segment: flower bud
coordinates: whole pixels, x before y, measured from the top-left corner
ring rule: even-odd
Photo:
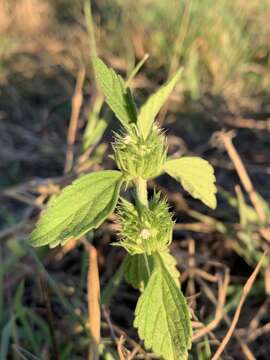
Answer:
[[[113,147],[115,155],[115,160],[120,170],[129,177],[132,178],[140,177],[145,180],[156,177],[162,172],[163,166],[166,160],[167,148],[165,138],[160,130],[155,125],[146,140],[140,134],[136,125],[131,125],[128,134],[117,135]]]
[[[173,223],[171,215],[168,210],[168,206],[165,200],[161,199],[159,194],[155,194],[149,203],[149,208],[145,207],[139,211],[133,204],[124,199],[121,199],[121,203],[118,209],[118,213],[119,217],[118,220],[120,227],[120,242],[113,245],[123,246],[131,255],[145,253],[149,255],[157,251],[161,251],[165,250],[172,240],[172,235]]]

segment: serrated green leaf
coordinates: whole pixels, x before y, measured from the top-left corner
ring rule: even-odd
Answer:
[[[125,87],[125,83],[121,76],[115,73],[113,69],[107,67],[101,59],[97,58],[94,61],[95,72],[97,81],[105,97],[107,103],[116,116],[122,124],[126,127],[131,123],[136,123],[137,119],[136,108],[134,103],[132,99],[131,93],[129,89]]]
[[[29,241],[32,246],[40,246],[49,244],[52,247],[65,244],[69,239],[77,239],[90,230],[99,227],[104,220],[112,213],[116,205],[123,180],[122,172],[107,170],[93,173],[83,176],[62,190],[59,196],[56,197],[42,215],[38,223],[36,228],[31,235]]]
[[[144,290],[149,278],[147,269],[146,265],[146,261],[145,256],[147,259],[150,271],[152,273],[154,269],[154,255],[149,255],[151,256],[140,254],[136,254],[134,255],[127,255],[125,262],[124,275],[127,282],[135,288],[140,290],[140,292]],[[164,251],[159,254],[163,263],[178,286],[179,286],[179,273],[176,267],[176,261],[172,255],[168,251]]]
[[[134,325],[138,330],[140,338],[144,340],[146,348],[151,348],[157,354],[167,360],[187,360],[188,352],[191,346],[191,341],[192,331],[190,317],[190,313],[184,296],[163,264],[159,260],[159,264],[153,272],[145,289],[138,301],[135,312],[135,318]]]
[[[167,161],[164,166],[164,169],[167,173],[178,181],[180,181],[184,189],[192,196],[196,199],[200,199],[203,203],[213,209],[215,209],[217,204],[216,198],[216,194],[217,190],[215,184],[214,168],[205,160],[201,158],[197,157],[183,157],[183,158],[172,160]]]
[[[141,108],[138,117],[138,126],[142,135],[145,140],[149,134],[155,119],[158,113],[168,98],[179,79],[183,69],[179,69],[177,72],[169,81],[159,88],[157,92],[150,96],[146,102]]]

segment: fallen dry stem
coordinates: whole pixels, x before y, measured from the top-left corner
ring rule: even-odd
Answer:
[[[144,358],[145,359],[150,359],[150,357],[142,347],[135,341],[130,337],[121,329],[116,325],[112,324],[112,326],[116,334],[120,336],[123,335],[128,343],[134,348],[138,349],[138,351]]]
[[[69,172],[72,168],[74,156],[74,149],[73,149],[75,141],[78,124],[79,115],[83,99],[82,89],[85,77],[85,68],[81,68],[78,73],[76,83],[74,94],[72,100],[72,108],[69,127],[68,131],[67,140],[67,147],[65,163],[64,172],[65,173]]]
[[[91,342],[89,348],[89,360],[98,360],[99,357],[98,352],[98,347],[100,340],[101,312],[100,314],[100,290],[99,275],[97,257],[97,252],[94,246],[88,243],[86,240],[82,239],[82,241],[89,255],[89,265],[87,281],[87,293],[88,305],[89,325],[91,336]]]
[[[47,281],[43,276],[41,276],[40,281],[42,292],[46,310],[46,314],[48,321],[49,329],[52,342],[52,358],[56,360],[60,360],[58,345],[56,338],[55,329],[54,323],[55,323],[53,314],[51,301],[50,297],[49,292]]]
[[[259,337],[265,334],[270,332],[270,322],[268,322],[260,328],[256,329],[252,332],[250,334],[247,339],[247,343],[252,342],[258,338]]]
[[[120,360],[126,360],[126,355],[125,357],[126,350],[124,346],[125,340],[125,338],[122,334],[117,342],[117,352]]]
[[[223,312],[225,304],[226,296],[230,278],[228,272],[225,272],[223,283],[220,277],[219,282],[218,300],[215,314],[215,318],[207,325],[203,328],[199,330],[193,335],[192,340],[195,341],[210,332],[217,327],[221,320],[223,316]]]
[[[243,288],[241,297],[233,318],[231,325],[227,333],[221,343],[219,347],[214,355],[211,360],[218,360],[232,336],[238,322],[241,312],[244,303],[246,299],[248,294],[254,283],[262,265],[266,254],[266,251],[262,256],[256,267],[251,275],[248,279],[246,283]]]
[[[219,135],[228,153],[228,154],[232,161],[240,179],[245,189],[249,196],[250,200],[254,207],[259,219],[263,223],[265,223],[267,219],[263,208],[260,202],[257,194],[254,188],[249,176],[243,163],[237,151],[232,142],[232,138],[233,134],[232,132],[221,132]],[[263,237],[268,241],[270,241],[270,229],[262,228],[260,232]]]
[[[240,335],[236,330],[234,334],[234,335],[238,342],[242,350],[244,355],[247,360],[254,360],[255,358],[251,351],[247,345],[242,339]],[[196,279],[200,283],[203,290],[206,294],[207,296],[214,305],[217,306],[217,300],[214,295],[212,291],[204,281],[203,278],[197,277]],[[231,325],[231,321],[226,313],[224,313],[223,316],[223,318],[226,324],[229,326]]]

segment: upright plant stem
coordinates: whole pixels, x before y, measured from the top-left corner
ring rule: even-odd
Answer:
[[[89,36],[89,42],[90,52],[90,56],[93,68],[94,68],[93,63],[93,58],[94,60],[97,56],[97,50],[95,36],[95,28],[93,16],[92,11],[92,7],[91,9],[92,3],[91,5],[92,2],[88,0],[85,0],[84,3],[84,12],[86,25]],[[94,79],[93,79],[94,81],[96,80]]]
[[[147,184],[146,180],[145,180],[141,178],[137,178],[135,182],[136,192],[138,204],[140,207],[141,210],[143,207],[147,207],[148,209],[148,201]],[[146,254],[144,252],[144,257],[147,270],[149,278],[150,278],[151,273],[149,264],[148,259]]]
[[[148,259],[146,253],[143,253],[146,267],[148,276],[149,279],[151,275],[151,272]]]
[[[138,202],[140,207],[148,207],[148,203],[147,188],[147,181],[141,178],[137,178],[135,181],[136,193]]]
[[[135,67],[132,71],[127,80],[126,81],[125,86],[128,87],[130,86],[130,84],[136,75],[144,64],[147,59],[149,58],[149,54],[145,54],[143,58],[140,61]]]

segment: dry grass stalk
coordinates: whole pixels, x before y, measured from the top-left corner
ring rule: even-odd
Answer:
[[[99,360],[98,347],[100,340],[101,314],[100,307],[100,289],[99,276],[97,256],[97,252],[94,246],[90,244],[84,239],[81,240],[88,252],[89,256],[89,264],[87,282],[87,291],[88,307],[89,325],[91,336],[91,342],[89,348],[89,360]]]
[[[31,0],[19,0],[12,2],[9,0],[0,0],[0,33],[4,34],[5,33],[10,30],[14,31],[14,29],[20,33],[29,34],[36,34],[41,31],[47,28],[49,21],[52,17],[52,11],[51,7],[49,3],[45,1]]]
[[[0,0],[0,34],[6,33],[5,32],[8,28],[10,24],[10,13],[9,9],[7,5],[8,5],[6,0]]]
[[[124,346],[125,340],[125,338],[122,334],[117,342],[117,350],[119,357],[120,360],[126,360],[126,357],[125,353],[127,352]]]
[[[76,84],[74,94],[72,100],[72,108],[69,127],[68,131],[67,140],[67,147],[65,164],[64,171],[65,173],[69,172],[72,168],[74,156],[74,149],[73,149],[75,141],[78,124],[79,115],[83,99],[82,87],[83,87],[85,76],[85,69],[83,68],[79,70],[77,77]]]
[[[52,358],[56,360],[60,360],[59,350],[58,349],[58,345],[55,332],[55,323],[50,296],[49,291],[48,285],[46,279],[42,276],[41,275],[40,282],[41,287],[46,310],[46,314],[48,321],[49,329],[52,342]]]
[[[237,324],[240,317],[241,311],[248,294],[254,283],[262,265],[265,257],[266,253],[264,253],[261,258],[256,267],[247,281],[243,288],[242,294],[238,305],[236,310],[230,327],[227,333],[216,352],[212,358],[211,360],[216,360],[220,359],[220,357],[226,346],[231,338],[233,334]]]
[[[251,203],[252,203],[260,221],[263,223],[265,223],[267,219],[263,208],[260,202],[257,194],[254,188],[249,176],[243,163],[237,151],[232,142],[233,132],[220,132],[219,136],[223,143],[234,165],[240,179],[245,189],[249,196]],[[261,228],[260,232],[263,237],[268,241],[270,241],[270,228]]]
[[[235,331],[234,336],[238,342],[246,359],[249,360],[254,360],[255,358],[248,346],[244,341],[238,331]],[[205,283],[203,279],[197,278],[197,280],[201,286],[202,289],[210,301],[216,306],[217,306],[218,302],[210,287]],[[224,313],[223,316],[224,322],[229,326],[231,325],[231,321],[226,313]],[[211,331],[210,333],[209,331],[208,335],[212,335]]]
[[[217,327],[223,317],[224,313],[223,314],[225,304],[226,296],[230,278],[228,273],[226,270],[223,282],[222,281],[220,277],[219,280],[219,285],[218,298],[216,310],[215,314],[215,318],[207,325],[201,329],[196,332],[193,336],[192,340],[195,341],[202,337],[203,336],[209,333]]]

